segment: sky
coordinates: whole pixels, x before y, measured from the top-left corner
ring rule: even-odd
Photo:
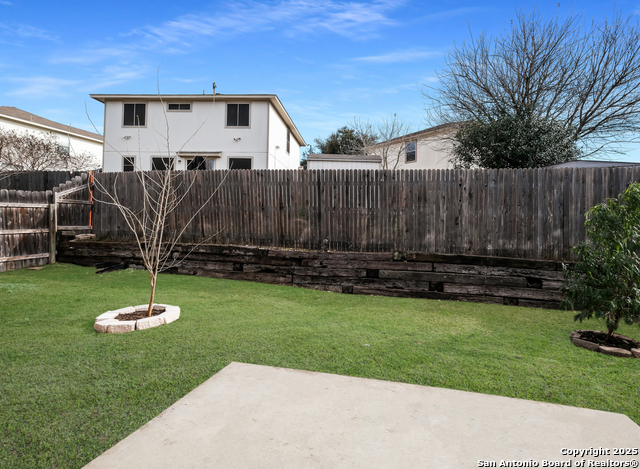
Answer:
[[[0,0],[0,106],[13,106],[55,121],[87,130],[102,132],[104,105],[90,98],[90,94],[166,94],[211,94],[214,81],[220,94],[277,94],[307,143],[326,136],[355,118],[373,123],[396,116],[410,124],[414,131],[426,128],[424,87],[437,85],[436,73],[442,69],[448,51],[482,32],[496,36],[509,26],[517,11],[538,9],[546,20],[581,12],[587,21],[610,19],[616,9],[626,15],[639,15],[640,0],[590,0],[581,2],[459,1],[424,2],[407,0],[355,1],[326,0],[322,1],[294,0],[217,2],[213,1],[114,0],[99,2]],[[640,148],[630,148],[626,155],[615,155],[615,160],[640,161]]]

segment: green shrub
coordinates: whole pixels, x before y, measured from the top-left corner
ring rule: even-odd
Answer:
[[[573,248],[578,263],[571,267],[565,266],[564,271],[565,284],[562,290],[565,296],[563,303],[564,308],[579,311],[573,319],[582,321],[594,317],[605,320],[608,331],[605,342],[609,339],[623,319],[627,324],[640,323],[640,260],[639,256],[640,244],[640,184],[636,183],[630,185],[624,193],[606,202],[592,207],[587,214],[585,224],[588,240]]]

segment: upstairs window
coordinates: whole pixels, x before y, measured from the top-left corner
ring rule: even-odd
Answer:
[[[146,126],[146,104],[142,103],[124,103],[124,117],[123,126],[139,126],[141,127]]]
[[[407,163],[416,161],[416,141],[411,141],[413,142],[407,142],[406,145],[406,161]]]
[[[286,147],[286,151],[289,155],[290,151],[290,141],[291,133],[289,129],[287,129],[287,134]]]
[[[227,106],[227,127],[249,127],[250,120],[249,116],[250,112],[250,104],[246,104],[228,103]]]
[[[191,111],[191,103],[168,103],[168,111]]]

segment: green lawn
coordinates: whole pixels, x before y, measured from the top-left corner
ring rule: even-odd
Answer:
[[[100,334],[93,331],[94,318],[104,311],[148,301],[148,278],[145,272],[129,270],[97,275],[93,269],[57,263],[40,271],[22,270],[0,274],[0,467],[81,467],[233,361],[382,379],[515,397],[623,413],[640,423],[640,360],[614,358],[575,347],[569,341],[569,333],[579,327],[600,328],[600,322],[574,323],[570,312],[466,303],[349,295],[252,283],[183,276],[160,276],[156,301],[181,306],[182,317],[171,325],[122,335]],[[640,340],[640,328],[623,326],[620,332]]]

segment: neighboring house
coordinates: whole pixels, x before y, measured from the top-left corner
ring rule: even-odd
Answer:
[[[354,155],[332,154],[310,154],[307,159],[307,170],[326,169],[371,169],[376,170],[380,168],[382,158],[377,155]]]
[[[382,156],[381,169],[450,169],[454,166],[449,162],[450,153],[447,149],[448,145],[442,138],[456,129],[457,124],[445,124],[419,131],[373,145],[365,150],[368,153]]]
[[[110,95],[94,94],[90,96],[105,104],[103,170],[109,172],[162,169],[171,164],[177,170],[204,168],[209,169],[297,169],[300,161],[300,147],[307,145],[276,95],[229,95],[225,94],[191,95]]]
[[[0,106],[0,127],[10,130],[15,130],[21,133],[25,131],[32,133],[52,133],[56,136],[60,153],[61,152],[80,154],[84,153],[93,155],[96,161],[100,159],[103,149],[103,138],[98,134],[55,122],[45,118],[35,115],[14,107]]]
[[[563,163],[547,166],[547,168],[589,168],[612,167],[616,167],[633,166],[640,165],[640,162],[618,162],[603,160],[577,160]]]

